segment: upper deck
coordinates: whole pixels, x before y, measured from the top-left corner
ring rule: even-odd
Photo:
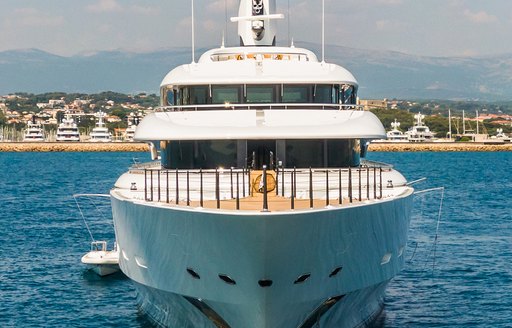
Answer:
[[[306,49],[290,47],[231,47],[210,50],[203,54],[198,62],[180,66],[169,72],[163,80],[160,86],[220,84],[244,83],[249,84],[272,84],[276,83],[293,84],[307,83],[312,84],[348,84],[357,87],[357,82],[355,78],[350,72],[339,65],[319,62],[315,54]]]

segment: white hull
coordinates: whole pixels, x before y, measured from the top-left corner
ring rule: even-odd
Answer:
[[[112,192],[113,215],[120,252],[120,269],[136,283],[142,308],[156,321],[167,327],[215,327],[198,308],[206,306],[230,327],[272,328],[277,327],[301,327],[322,303],[333,298],[342,298],[319,318],[319,327],[355,327],[371,319],[379,311],[387,282],[400,271],[404,263],[404,249],[406,244],[410,210],[412,205],[412,189],[408,189],[404,194],[395,198],[322,209],[281,213],[242,212],[172,207],[127,200]],[[229,284],[220,279],[219,275],[229,276],[237,284]],[[298,277],[311,275],[304,283],[294,284]],[[272,280],[272,286],[263,287],[258,284],[263,280]],[[186,269],[192,269],[201,279],[194,278]],[[330,277],[334,270],[343,267],[336,275]]]

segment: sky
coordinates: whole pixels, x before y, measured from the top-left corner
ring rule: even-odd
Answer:
[[[442,57],[481,56],[504,54],[512,54],[512,0],[325,0],[326,14],[326,43],[361,49],[397,51],[413,55]],[[179,47],[191,47],[191,0],[0,0],[0,51],[35,48],[63,56],[117,50],[140,52],[148,52]],[[238,16],[238,0],[194,0],[195,10],[196,48],[204,48],[220,45],[223,33],[227,26],[226,45],[237,45],[236,24],[226,22],[226,17]],[[287,18],[279,22],[278,44],[287,45],[290,36],[297,41],[321,43],[321,0],[277,0],[278,13],[284,14]]]

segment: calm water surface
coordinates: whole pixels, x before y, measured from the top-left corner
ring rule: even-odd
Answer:
[[[444,203],[436,244],[436,231],[441,191],[417,196],[407,253],[408,264],[403,272],[392,281],[388,289],[384,314],[376,327],[512,327],[512,153],[370,153],[370,159],[391,163],[410,180],[428,177],[427,181],[416,185],[418,190],[445,186]],[[72,195],[82,193],[107,193],[117,178],[131,163],[134,156],[148,161],[148,154],[120,153],[0,153],[0,327],[152,327],[137,311],[134,288],[122,274],[101,278],[86,270],[79,258],[89,249],[90,237]],[[96,238],[113,237],[108,202],[99,200],[93,203],[83,197],[79,203]]]

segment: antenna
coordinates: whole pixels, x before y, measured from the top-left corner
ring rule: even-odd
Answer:
[[[195,31],[194,12],[194,0],[191,0],[191,4],[192,20],[191,19],[192,27],[192,63],[195,63]]]
[[[322,63],[325,63],[325,0],[322,0]]]
[[[288,44],[290,44],[290,22],[291,18],[290,13],[290,0],[288,0],[287,15],[288,20],[287,18],[288,27],[287,25],[288,33]]]

